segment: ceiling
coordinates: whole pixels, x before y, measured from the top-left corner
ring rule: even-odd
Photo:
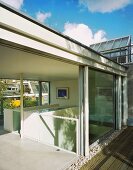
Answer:
[[[68,63],[57,60],[52,59],[45,56],[42,56],[24,51],[0,45],[0,78],[7,78],[14,79],[18,79],[20,78],[20,74],[23,73],[23,78],[29,80],[40,80],[45,81],[60,80],[64,80],[77,79],[79,70],[78,66]]]

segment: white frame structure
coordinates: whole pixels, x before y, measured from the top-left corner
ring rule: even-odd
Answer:
[[[89,73],[89,68],[91,68],[109,73],[114,75],[117,77],[116,90],[117,96],[116,109],[118,113],[117,118],[117,129],[121,129],[121,76],[124,77],[124,89],[125,93],[124,98],[124,121],[126,125],[127,113],[127,85],[127,81],[126,77],[127,75],[125,67],[110,60],[106,58],[99,53],[84,45],[76,41],[45,26],[33,19],[29,17],[24,14],[17,11],[1,2],[0,3],[0,21],[1,25],[0,32],[0,44],[1,50],[6,49],[14,50],[25,53],[28,55],[34,55],[34,59],[38,60],[42,60],[46,62],[50,59],[54,61],[60,61],[65,64],[66,63],[73,65],[76,65],[79,69],[78,79],[79,81],[79,125],[76,127],[79,133],[77,137],[78,141],[77,142],[79,147],[77,153],[83,155],[89,155],[89,96],[89,83],[88,79]],[[40,82],[43,76],[44,76],[42,72],[36,71],[31,68],[33,70],[29,73],[26,69],[24,64],[20,74],[19,69],[14,70],[14,74],[12,74],[10,67],[7,67],[6,63],[4,59],[4,50],[1,54],[0,73],[0,78],[9,78],[16,79],[20,78],[21,82],[21,87],[23,83],[23,79],[34,78],[40,78],[39,80]],[[21,88],[21,137],[23,137],[23,91]],[[14,65],[17,65],[17,60],[14,59]],[[5,67],[8,69],[5,72]],[[38,73],[38,76],[35,75]],[[52,74],[48,76],[52,76]],[[35,63],[38,64],[39,62]],[[41,106],[41,100],[40,103]]]

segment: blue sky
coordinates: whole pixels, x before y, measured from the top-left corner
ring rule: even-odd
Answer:
[[[133,0],[31,0],[1,0],[3,1],[32,17],[36,19],[46,25],[54,29],[75,39],[87,45],[109,39],[117,38],[122,36],[131,35],[133,36]]]

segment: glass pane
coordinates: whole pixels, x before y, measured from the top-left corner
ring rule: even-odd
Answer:
[[[104,42],[102,43],[101,44],[99,48],[98,51],[102,51],[106,50],[106,42]]]
[[[31,107],[38,106],[39,104],[39,85],[38,81],[25,81],[24,84],[24,98],[23,103],[24,101],[24,107]]]
[[[38,106],[39,101],[38,103],[38,97],[34,96],[24,96],[23,100],[24,106],[25,107],[31,107]]]
[[[122,52],[121,50],[121,56],[126,56],[127,54],[127,50],[123,50]]]
[[[47,144],[53,145],[71,151],[76,152],[76,121],[72,120],[68,120],[52,117],[47,116],[43,115],[40,118],[40,137],[40,142]]]
[[[96,140],[108,132],[113,129],[114,125],[114,105],[113,88],[114,90],[113,81],[113,76],[109,74],[107,74],[93,70],[89,70],[89,83],[90,81],[89,88],[89,96],[90,106],[89,104],[90,112],[90,129],[89,127],[90,133],[90,143],[94,142]]]
[[[111,53],[107,53],[103,54],[105,57],[110,58],[111,57]]]
[[[116,57],[120,56],[120,51],[116,52],[112,52],[111,54],[111,57]]]
[[[42,105],[47,104],[49,104],[49,82],[42,82]]]
[[[30,81],[31,87],[34,94],[39,94],[39,85],[38,81]]]
[[[63,108],[65,109],[57,108],[51,108],[39,109],[35,110],[35,107],[33,111],[30,109],[24,111],[24,133],[27,137],[48,145],[57,146],[64,149],[75,152],[77,151],[77,147],[76,139],[78,138],[77,134],[78,136],[77,128],[78,130],[78,119],[73,119],[73,117],[77,116],[79,112],[79,108],[77,107],[74,107],[70,108]]]
[[[114,40],[110,41],[108,41],[106,45],[106,50],[112,49],[112,47]]]
[[[93,49],[96,51],[98,51],[99,45],[101,44],[96,44]]]
[[[126,38],[122,38],[122,40],[120,46],[120,47],[127,46],[128,40],[129,38],[127,36]]]
[[[121,39],[119,39],[115,40],[115,41],[112,48],[119,48],[120,46]]]

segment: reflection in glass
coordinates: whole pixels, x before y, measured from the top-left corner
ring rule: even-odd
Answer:
[[[71,151],[76,152],[76,121],[70,120],[56,119],[55,117],[54,121],[55,135],[54,145],[56,146],[60,146],[58,147]]]
[[[76,152],[76,133],[77,125],[75,120],[69,120],[62,117],[63,118],[48,116],[50,115],[41,114],[39,115],[40,121],[40,125],[39,123],[40,129],[41,129],[39,133],[40,141],[40,142],[51,145],[60,147],[60,148],[68,150],[74,152]]]
[[[113,129],[114,125],[114,106],[113,87],[114,89],[113,80],[113,75],[108,74],[100,72],[93,70],[89,70],[89,98],[90,106],[89,104],[90,120],[90,124],[89,131],[90,129],[89,135],[90,133],[89,139],[90,137],[90,143],[94,142],[96,140],[108,132]]]

